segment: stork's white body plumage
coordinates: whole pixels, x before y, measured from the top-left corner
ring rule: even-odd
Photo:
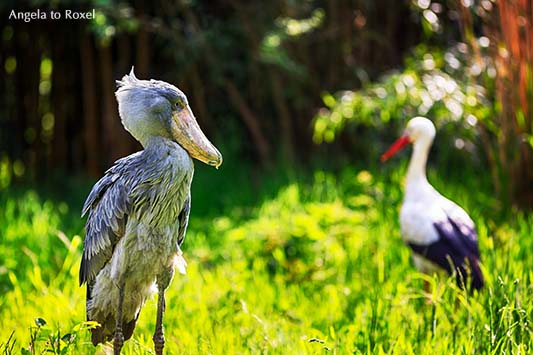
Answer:
[[[400,217],[401,235],[406,244],[430,245],[439,241],[440,235],[434,224],[444,224],[448,222],[448,218],[458,222],[459,227],[464,229],[464,235],[470,231],[464,227],[467,226],[471,230],[475,229],[474,223],[465,211],[459,206],[442,195],[436,190],[426,180],[413,182],[411,186],[407,185],[400,213]],[[441,270],[439,266],[414,252],[413,259],[418,269],[427,273],[432,273]]]
[[[478,265],[479,259],[479,251],[474,222],[462,208],[439,193],[428,181],[426,175],[426,164],[429,151],[435,135],[435,129],[432,123],[427,118],[417,117],[410,121],[403,137],[398,140],[381,159],[385,160],[408,143],[413,143],[413,151],[407,174],[404,198],[400,214],[401,235],[405,243],[410,246],[413,252],[413,259],[416,266],[422,272],[431,273],[441,270],[457,273],[458,283],[464,284],[466,276],[471,274],[473,288],[480,288],[483,284],[483,278]]]

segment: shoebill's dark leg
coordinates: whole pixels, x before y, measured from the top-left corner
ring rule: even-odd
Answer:
[[[155,332],[153,336],[155,355],[163,355],[163,350],[165,342],[164,334],[163,329],[163,316],[165,309],[165,292],[172,278],[173,274],[173,269],[167,270],[157,277],[158,295],[157,315]]]
[[[119,290],[119,295],[117,312],[116,325],[113,344],[114,348],[114,355],[120,355],[121,349],[124,342],[124,338],[122,326],[123,314],[124,286],[117,286]]]

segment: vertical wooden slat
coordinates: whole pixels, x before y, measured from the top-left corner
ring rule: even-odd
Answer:
[[[54,118],[54,132],[52,144],[52,153],[53,159],[51,159],[52,167],[58,169],[66,169],[68,164],[67,161],[68,157],[67,126],[67,105],[72,104],[73,99],[72,97],[74,93],[68,91],[66,82],[71,72],[72,63],[64,61],[66,53],[65,36],[58,36],[54,41],[52,48],[52,60],[55,65],[53,68],[51,81],[52,83],[52,103]],[[63,29],[60,27],[58,32]]]
[[[20,126],[21,141],[25,147],[24,152],[24,159],[28,166],[28,174],[31,179],[36,178],[39,173],[38,168],[42,154],[40,134],[41,128],[41,123],[38,110],[39,96],[40,64],[40,50],[36,43],[38,43],[39,33],[31,23],[15,27],[15,34],[17,37],[16,56],[17,60],[16,79],[17,83],[17,93],[18,119]],[[30,136],[33,136],[31,141],[27,141]],[[30,135],[29,132],[34,132]]]
[[[89,174],[94,177],[98,176],[101,172],[101,168],[99,164],[100,159],[101,137],[99,134],[99,127],[97,113],[97,107],[95,80],[96,74],[94,64],[94,45],[92,37],[90,33],[83,33],[81,40],[80,48],[81,64],[82,90],[83,114],[84,148],[85,153],[86,169]]]
[[[104,143],[106,151],[110,153],[102,157],[108,166],[118,158],[125,156],[131,153],[131,143],[132,137],[124,128],[120,120],[118,112],[118,107],[114,93],[116,79],[120,78],[123,74],[116,76],[113,70],[113,62],[111,46],[103,44],[99,48],[101,75],[101,83],[102,95],[101,100]]]

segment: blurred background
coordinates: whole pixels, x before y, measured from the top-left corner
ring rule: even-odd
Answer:
[[[220,147],[229,165],[254,170],[256,179],[263,169],[285,164],[304,168],[317,161],[373,164],[384,147],[412,115],[426,115],[438,124],[442,155],[463,155],[462,163],[474,161],[493,176],[493,186],[505,202],[531,206],[533,181],[532,144],[531,3],[527,1],[386,1],[199,1],[57,1],[2,2],[2,9],[0,126],[1,184],[5,189],[12,181],[42,181],[56,174],[99,176],[114,160],[141,148],[121,126],[114,96],[115,82],[134,66],[138,77],[162,79],[177,85],[187,94],[201,126]],[[95,10],[95,20],[6,20],[11,10],[30,11],[37,9]]]
[[[117,159],[142,148],[121,126],[114,94],[116,82],[134,66],[137,78],[166,80],[184,91],[202,129],[225,157],[220,171],[197,163],[193,191],[192,219],[185,247],[193,264],[191,280],[198,273],[219,273],[241,270],[244,278],[231,281],[244,285],[247,275],[265,275],[265,285],[276,279],[273,288],[302,283],[301,292],[333,297],[321,288],[337,279],[335,273],[344,270],[343,282],[352,290],[382,287],[375,295],[387,292],[385,271],[404,281],[409,263],[407,251],[401,245],[396,222],[406,155],[382,167],[378,159],[412,116],[428,116],[437,126],[437,137],[430,156],[430,181],[464,206],[481,225],[482,250],[488,253],[497,246],[509,253],[508,259],[488,258],[489,267],[520,274],[527,265],[526,245],[512,241],[530,233],[533,202],[533,9],[531,0],[283,0],[267,1],[245,0],[19,1],[6,0],[0,6],[0,282],[3,325],[0,341],[7,339],[12,329],[26,330],[33,318],[45,313],[39,300],[71,302],[68,310],[46,316],[67,327],[83,320],[82,292],[74,286],[84,221],[79,217],[80,207],[97,178]],[[338,304],[339,317],[317,313],[312,328],[325,335],[333,322],[349,334],[360,332],[363,345],[377,346],[376,334],[344,327],[347,309],[369,306],[353,295],[348,302]],[[11,12],[37,11],[96,11],[93,20],[33,20],[9,19]],[[248,288],[231,291],[232,283],[219,306],[244,299]],[[295,318],[315,312],[287,305],[275,310]],[[33,299],[36,303],[21,316],[13,305]],[[369,274],[368,285],[356,277]],[[175,287],[181,290],[189,286],[184,282]],[[427,350],[437,346],[429,340]],[[516,260],[516,271],[508,260]]]

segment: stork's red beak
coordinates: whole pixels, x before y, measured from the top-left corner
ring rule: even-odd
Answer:
[[[381,161],[383,162],[387,160],[398,151],[410,143],[410,139],[408,135],[404,134],[392,144],[390,148],[381,156]]]

